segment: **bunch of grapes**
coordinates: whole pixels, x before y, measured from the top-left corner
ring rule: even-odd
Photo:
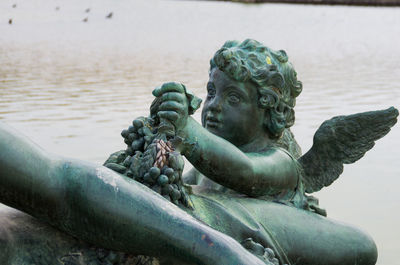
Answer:
[[[134,120],[131,126],[121,132],[121,134],[127,147],[126,149],[112,154],[108,160],[103,165],[117,172],[133,179],[149,187],[177,205],[181,204],[187,207],[192,207],[191,203],[182,180],[182,174],[184,165],[184,161],[180,153],[175,150],[170,140],[174,136],[165,134],[162,129],[159,119],[154,117],[140,117]]]

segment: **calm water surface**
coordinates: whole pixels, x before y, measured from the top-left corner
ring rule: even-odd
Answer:
[[[26,134],[45,149],[60,154],[102,163],[110,153],[124,148],[119,132],[128,126],[134,117],[147,115],[153,87],[168,81],[180,81],[204,99],[209,59],[225,40],[254,38],[275,49],[285,49],[298,72],[299,79],[303,81],[304,89],[296,106],[297,122],[293,129],[304,152],[311,146],[313,133],[323,121],[333,116],[395,106],[400,107],[400,8],[392,8],[285,5],[274,4],[248,5],[220,2],[173,1],[83,0],[60,1],[54,0],[18,1],[16,8],[11,8],[15,1],[3,0],[0,5],[0,119]],[[380,265],[398,264],[400,229],[399,161],[400,155],[400,126],[397,126],[360,161],[347,167],[341,178],[330,187],[317,194],[323,207],[327,208],[329,217],[357,225],[371,234],[378,244]],[[113,19],[104,19],[109,12],[113,12]],[[91,8],[90,13],[85,13],[85,8]],[[13,25],[7,24],[12,17]],[[87,16],[88,22],[81,22]]]

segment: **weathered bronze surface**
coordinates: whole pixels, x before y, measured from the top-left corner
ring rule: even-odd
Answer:
[[[302,85],[285,52],[272,50],[253,40],[241,42],[229,41],[212,57],[207,93],[202,112],[202,126],[191,117],[202,102],[180,83],[167,83],[155,89],[149,116],[135,119],[129,127],[121,133],[128,148],[112,154],[102,166],[48,154],[26,138],[4,124],[0,124],[0,202],[21,211],[12,210],[0,217],[0,262],[4,264],[156,264],[375,264],[377,256],[376,245],[367,234],[352,226],[334,221],[326,217],[326,211],[318,207],[318,200],[309,194],[328,186],[341,175],[344,164],[355,162],[373,147],[375,141],[387,134],[396,122],[398,112],[395,108],[336,117],[324,122],[315,134],[313,147],[303,156],[290,128],[295,122],[294,108],[297,96],[301,93]],[[182,175],[184,163],[183,156],[195,167],[186,174]]]

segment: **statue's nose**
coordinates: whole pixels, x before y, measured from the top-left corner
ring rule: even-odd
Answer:
[[[222,99],[221,101],[218,97],[214,97],[210,103],[209,105],[209,109],[212,111],[217,112],[221,112],[222,108]]]

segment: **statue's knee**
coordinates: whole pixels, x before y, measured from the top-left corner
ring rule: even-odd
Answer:
[[[367,245],[362,251],[363,258],[365,261],[365,263],[360,263],[362,264],[366,264],[366,265],[370,264],[372,265],[376,264],[377,258],[378,257],[377,248],[375,242],[371,239],[370,239]]]
[[[369,265],[373,265],[376,264],[377,258],[377,248],[375,243],[372,238],[368,235],[362,232],[361,232],[358,239],[358,243],[355,247],[356,254],[357,258],[357,264]]]

